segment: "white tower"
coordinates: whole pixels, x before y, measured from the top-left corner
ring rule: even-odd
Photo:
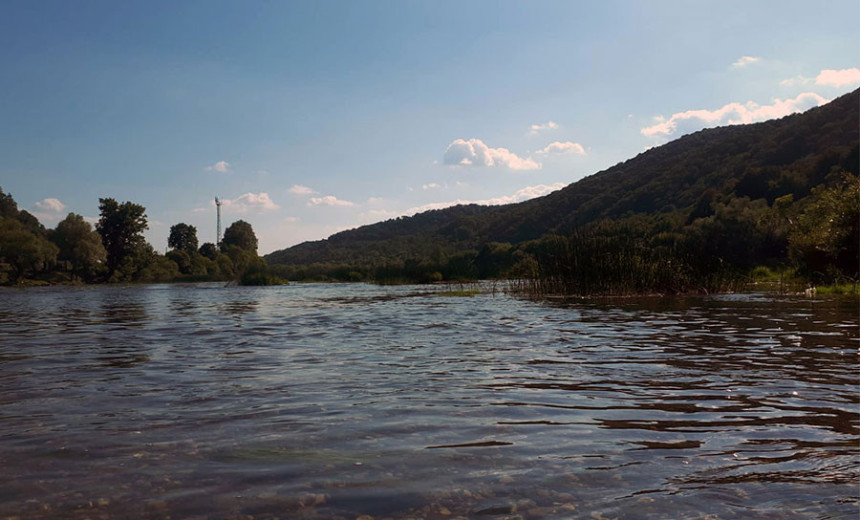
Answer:
[[[221,232],[221,213],[220,213],[222,201],[216,197],[215,202],[217,210],[217,219],[216,246],[219,247],[222,239]]]

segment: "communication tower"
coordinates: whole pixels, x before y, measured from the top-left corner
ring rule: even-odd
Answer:
[[[220,247],[221,239],[222,241],[221,232],[221,206],[222,202],[219,198],[215,197],[215,202],[217,210],[217,219],[216,246]]]

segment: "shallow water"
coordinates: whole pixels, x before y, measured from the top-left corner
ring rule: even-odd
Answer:
[[[753,295],[690,298],[656,298],[556,304],[526,301],[498,293],[465,298],[434,295],[429,288],[356,285],[300,285],[260,288],[230,288],[204,284],[3,290],[0,301],[0,517],[150,518],[354,518],[362,514],[380,518],[719,518],[856,518],[858,511],[858,411],[858,300]]]

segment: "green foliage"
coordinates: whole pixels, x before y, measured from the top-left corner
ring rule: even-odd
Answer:
[[[250,224],[242,220],[238,220],[230,225],[225,231],[221,246],[226,252],[229,248],[234,247],[252,253],[256,255],[258,243],[257,238]]]
[[[198,240],[196,227],[183,223],[179,223],[171,226],[168,239],[168,247],[180,251],[184,251],[190,254],[195,253],[198,248]]]
[[[28,277],[32,277],[44,273],[54,265],[59,250],[56,246],[41,235],[35,234],[25,227],[21,222],[14,218],[0,217],[0,283],[18,283]]]
[[[141,234],[148,228],[144,207],[130,202],[119,203],[111,198],[100,198],[101,217],[95,231],[81,216],[71,213],[52,230],[47,232],[30,213],[19,210],[13,198],[0,190],[0,284],[62,283],[76,280],[118,282],[157,282],[223,280],[236,280],[249,284],[274,284],[283,282],[277,274],[270,271],[265,261],[256,254],[257,240],[249,223],[240,220],[229,228],[223,252],[210,242],[197,250],[196,227],[182,223],[172,226],[168,243],[173,249],[165,255],[159,255]]]
[[[100,198],[99,210],[101,216],[96,228],[102,238],[102,242],[107,253],[108,276],[110,281],[133,281],[133,275],[145,267],[151,255],[146,249],[147,244],[142,234],[148,227],[144,206],[125,201],[121,204],[111,198]]]
[[[213,261],[216,260],[219,253],[217,246],[211,242],[207,242],[202,245],[199,250],[199,254]]]
[[[180,274],[177,264],[165,256],[152,252],[145,261],[145,266],[136,273],[134,277],[136,281],[148,283],[162,283],[174,281]]]
[[[58,223],[57,227],[49,233],[49,239],[59,247],[58,260],[75,276],[84,280],[93,280],[102,272],[107,256],[99,234],[93,228],[82,216],[70,212],[65,219]]]
[[[174,249],[166,253],[165,257],[174,262],[177,266],[180,273],[185,274],[192,274],[192,262],[191,255],[186,250],[178,249]]]
[[[856,295],[860,294],[860,284],[855,282],[853,283],[837,284],[820,286],[816,287],[816,295]]]
[[[25,211],[19,211],[18,207],[11,194],[5,194],[0,188],[0,284],[24,283],[28,278],[46,274],[54,266],[58,252],[58,248],[46,238],[46,233],[45,229],[34,216]]]
[[[259,257],[255,257],[245,269],[240,278],[240,284],[248,286],[257,286],[280,285],[288,283],[269,271],[266,261]]]
[[[820,186],[814,189],[811,199],[797,218],[797,222],[790,234],[791,255],[805,275],[815,283],[838,283],[846,279],[853,280],[860,278],[860,260],[860,194],[860,178],[849,173],[845,173],[840,183],[831,187]]]
[[[11,194],[7,194],[3,192],[2,187],[0,187],[0,218],[10,218],[17,219],[19,212],[17,204]]]

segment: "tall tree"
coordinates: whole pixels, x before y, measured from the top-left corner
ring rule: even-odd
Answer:
[[[73,274],[84,279],[90,279],[102,268],[106,259],[106,252],[99,235],[83,217],[74,213],[69,213],[65,219],[58,223],[57,227],[49,235],[52,242],[59,247],[58,261],[67,262]]]
[[[229,226],[225,231],[222,243],[222,247],[235,246],[245,251],[251,252],[256,256],[258,243],[257,238],[250,224],[242,220],[238,220]]]
[[[171,226],[168,241],[168,246],[173,249],[183,251],[192,254],[197,251],[198,245],[197,231],[196,227],[183,223],[179,223]]]
[[[107,253],[107,264],[110,276],[113,277],[120,265],[125,262],[124,269],[133,270],[134,266],[129,266],[128,262],[134,260],[136,256],[142,257],[147,255],[138,255],[146,245],[142,232],[148,228],[145,207],[131,202],[124,202],[120,205],[114,198],[100,198],[99,208],[101,217],[96,227],[102,238],[102,242]],[[122,273],[126,278],[132,273]]]

